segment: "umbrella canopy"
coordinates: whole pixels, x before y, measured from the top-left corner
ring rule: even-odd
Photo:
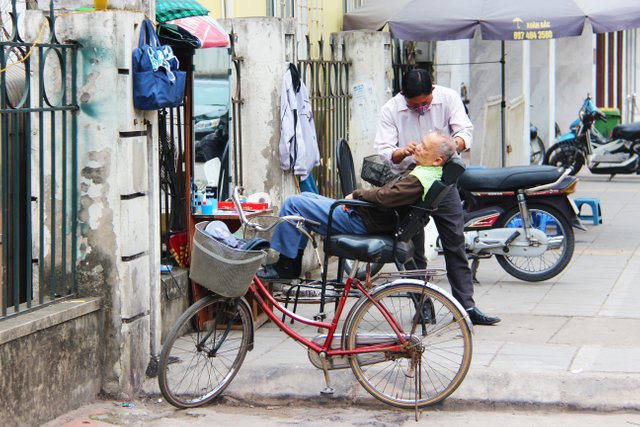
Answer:
[[[156,19],[159,23],[158,33],[162,41],[178,46],[197,48],[226,47],[230,45],[230,41],[228,35],[216,21],[208,15],[207,9],[194,0],[156,0]]]
[[[158,23],[163,23],[167,21],[193,16],[207,15],[209,11],[203,6],[195,0],[156,0],[156,19]]]
[[[186,30],[196,38],[200,44],[199,48],[224,47],[230,46],[230,40],[228,35],[214,19],[207,15],[208,16],[192,16],[168,21],[164,24],[174,24]]]
[[[379,29],[387,22],[394,37],[405,40],[426,41],[465,39],[472,38],[478,28],[484,40],[535,40],[577,36],[581,35],[586,22],[590,22],[593,32],[598,33],[616,31],[640,27],[640,8],[637,0],[453,0],[446,1],[424,0],[399,0],[391,2],[387,0],[372,0],[366,5],[344,16],[344,29]]]

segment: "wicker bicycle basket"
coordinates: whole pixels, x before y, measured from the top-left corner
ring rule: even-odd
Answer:
[[[381,187],[397,175],[392,172],[390,167],[382,161],[378,155],[374,154],[366,157],[363,160],[361,174],[361,178],[375,186]]]
[[[190,270],[189,277],[200,285],[219,295],[227,297],[240,297],[246,293],[254,275],[264,261],[266,256],[265,251],[243,250],[230,247],[210,236],[204,230],[209,222],[201,222],[195,225],[195,232],[192,243]]]

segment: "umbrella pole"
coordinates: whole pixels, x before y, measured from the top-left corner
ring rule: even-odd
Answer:
[[[501,143],[502,163],[502,167],[506,167],[506,125],[505,120],[506,98],[505,71],[505,42],[501,40],[501,56],[500,60],[501,66],[501,110],[500,114],[501,120]]]

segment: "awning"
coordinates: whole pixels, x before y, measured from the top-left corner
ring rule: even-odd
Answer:
[[[226,47],[230,45],[229,37],[225,30],[209,15],[207,9],[194,0],[156,0],[156,19],[159,25],[157,31],[162,42],[178,46],[194,48]]]

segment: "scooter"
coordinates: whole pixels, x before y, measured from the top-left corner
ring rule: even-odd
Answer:
[[[458,189],[462,198],[465,218],[465,243],[467,255],[472,261],[471,269],[475,280],[480,259],[495,256],[502,268],[515,278],[532,282],[547,280],[559,274],[569,263],[574,252],[575,242],[573,227],[586,231],[578,216],[578,210],[569,195],[575,192],[578,179],[571,175],[572,170],[543,165],[529,165],[503,168],[467,169],[458,181]],[[434,221],[430,221],[425,230],[425,257],[431,262],[443,251]],[[375,275],[382,269],[383,264],[370,264],[370,274]],[[358,276],[365,276],[365,270],[357,272]],[[350,269],[348,262],[344,269],[349,273]]]
[[[537,127],[530,123],[530,164],[538,165],[543,164],[545,153],[545,146],[542,140],[538,134],[538,130]]]
[[[467,169],[457,183],[464,204],[465,225],[465,244],[467,253],[472,262],[471,268],[475,281],[480,259],[495,256],[502,268],[512,276],[525,281],[536,282],[550,279],[560,273],[571,261],[575,244],[573,227],[586,231],[578,216],[578,212],[569,195],[575,191],[577,180],[571,173],[571,169],[564,170],[549,166],[537,166],[533,165],[491,169]],[[432,220],[425,229],[425,256],[429,262],[443,252],[435,224]]]
[[[617,174],[628,174],[635,173],[640,174],[640,122],[619,125],[614,127],[611,134],[611,139],[605,139],[593,126],[594,120],[604,120],[605,116],[595,105],[588,94],[579,112],[579,119],[572,123],[570,132],[561,136],[554,145],[550,147],[545,156],[545,164],[563,167],[573,167],[573,174],[577,173],[585,163],[592,174],[608,174],[612,178]]]

